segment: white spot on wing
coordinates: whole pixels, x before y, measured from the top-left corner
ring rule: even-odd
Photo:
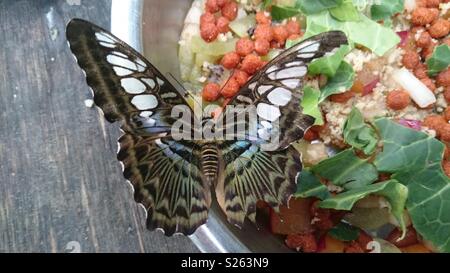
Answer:
[[[157,98],[153,95],[138,95],[133,98],[131,102],[138,110],[143,110],[152,109],[156,107],[157,107],[158,103]]]
[[[276,88],[270,93],[269,94],[267,98],[269,99],[269,101],[275,105],[280,106],[284,106],[288,104],[291,101],[292,97],[292,93],[289,91],[283,88]]]
[[[260,103],[257,107],[257,112],[258,116],[266,120],[273,122],[278,119],[281,115],[281,113],[278,107],[264,103]]]
[[[144,118],[150,118],[148,117],[152,116],[153,112],[149,111],[144,111],[139,114],[139,115]]]
[[[303,66],[299,67],[297,67],[287,68],[282,70],[278,72],[274,72],[270,74],[269,73],[269,78],[273,80],[277,80],[293,78],[300,78],[306,75],[307,73],[307,68]]]
[[[122,58],[112,54],[109,54],[107,57],[107,61],[112,65],[125,67],[126,68],[131,70],[135,70],[137,69],[137,65],[133,62],[127,59]]]
[[[114,43],[114,41],[113,37],[112,37],[106,33],[102,33],[98,32],[96,33],[95,34],[95,35],[97,39],[99,42]]]
[[[115,48],[115,44],[108,43],[104,42],[99,42],[100,45],[104,47],[111,48]]]
[[[156,85],[154,80],[150,78],[141,78],[142,81],[150,86],[151,89],[154,89]]]
[[[298,88],[300,85],[300,80],[296,79],[289,79],[287,80],[283,80],[281,83],[287,87],[293,89]]]
[[[169,93],[165,93],[161,94],[161,98],[165,99],[170,98],[176,98],[177,96],[177,94],[173,92],[167,92]]]
[[[114,66],[113,68],[116,74],[117,75],[121,77],[122,76],[127,76],[132,74],[134,72],[132,71],[131,70],[120,67]]]
[[[128,57],[128,56],[120,52],[116,51],[112,51],[111,54],[121,57],[127,59]]]
[[[160,87],[161,86],[165,83],[165,82],[158,77],[157,76],[157,81]]]
[[[280,68],[277,66],[273,66],[269,68],[268,68],[266,72],[266,73],[270,73]]]
[[[265,85],[261,86],[258,88],[258,92],[261,96],[262,95],[268,91],[269,90],[273,88],[273,86]]]
[[[132,94],[138,94],[142,93],[146,90],[146,86],[140,81],[138,79],[132,78],[125,78],[121,80],[121,84],[127,93]]]
[[[304,63],[300,61],[296,61],[294,62],[288,63],[284,66],[289,67],[300,66]]]

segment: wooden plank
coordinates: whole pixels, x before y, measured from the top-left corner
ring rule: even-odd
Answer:
[[[73,17],[85,18],[108,29],[110,22],[110,0],[81,0],[82,6],[72,6],[67,3],[77,1],[50,1],[2,0],[0,4],[0,197],[0,252],[65,252],[68,243],[74,241],[80,244],[82,252],[194,252],[198,251],[187,237],[167,238],[159,232],[150,232],[145,229],[143,212],[133,200],[131,188],[122,177],[120,164],[115,160],[119,133],[118,127],[107,124],[95,108],[86,108],[83,101],[92,97],[87,85],[67,46],[64,31],[66,23]]]

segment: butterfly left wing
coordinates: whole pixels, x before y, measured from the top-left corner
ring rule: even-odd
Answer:
[[[300,43],[285,51],[269,63],[245,85],[229,104],[239,108],[245,106],[255,106],[258,118],[256,137],[251,132],[242,139],[222,142],[219,146],[221,153],[221,168],[218,184],[216,188],[216,195],[230,222],[240,227],[247,215],[251,221],[255,221],[256,203],[260,199],[266,202],[277,211],[279,205],[286,205],[295,188],[297,177],[302,168],[301,155],[289,144],[302,138],[304,133],[314,122],[313,118],[302,113],[301,101],[303,97],[303,80],[307,73],[307,66],[310,62],[327,54],[347,43],[347,38],[343,32],[329,32],[311,38]],[[224,119],[225,128],[228,128],[227,120],[234,121],[235,125],[239,125],[239,111],[232,112],[231,119],[228,115],[227,109],[220,118]],[[271,146],[264,145],[271,142],[274,135],[279,137]]]
[[[119,140],[120,150],[117,156],[124,166],[123,173],[133,186],[136,201],[143,204],[147,212],[147,227],[152,230],[160,227],[169,236],[175,233],[192,234],[198,227],[206,222],[211,199],[210,187],[204,178],[201,169],[201,148],[193,141],[173,141],[172,126],[177,120],[171,114],[173,107],[191,112],[191,120],[183,120],[191,126],[195,117],[185,100],[157,69],[140,54],[109,32],[84,20],[74,19],[67,26],[67,39],[79,65],[86,74],[87,82],[93,91],[95,104],[101,108],[108,122],[118,122],[125,133]]]

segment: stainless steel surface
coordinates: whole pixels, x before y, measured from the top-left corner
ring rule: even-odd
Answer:
[[[192,1],[186,0],[112,0],[112,32],[120,37],[140,51],[157,67],[165,74],[170,73],[178,78],[179,72],[177,53],[178,41],[183,25],[184,18],[191,5]],[[242,230],[228,224],[224,215],[218,206],[213,205],[210,211],[208,223],[197,230],[195,234],[190,237],[202,252],[284,252],[288,251],[281,240],[272,235],[265,229],[257,230],[253,224],[246,224]]]

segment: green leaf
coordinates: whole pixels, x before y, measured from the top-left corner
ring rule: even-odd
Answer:
[[[329,230],[328,235],[338,240],[346,242],[357,240],[360,234],[360,231],[356,228],[346,223],[342,222],[340,222],[340,223]]]
[[[326,31],[337,30],[343,31],[348,37],[350,42],[365,46],[381,57],[388,51],[398,45],[400,41],[400,37],[390,28],[385,27],[370,19],[364,15],[360,13],[361,20],[356,22],[355,21],[341,22],[333,18],[329,11],[324,11],[317,14],[311,15],[307,17],[307,27],[304,38],[310,37]]]
[[[322,11],[327,10],[331,8],[334,8],[342,4],[343,0],[298,0],[297,2],[297,6],[301,9],[304,14],[308,15],[315,14]]]
[[[314,125],[323,125],[324,123],[322,113],[319,107],[319,103],[320,91],[313,88],[309,86],[306,86],[303,91],[305,93],[301,102],[301,105],[303,109],[303,114],[306,114],[311,116],[315,118],[315,122]]]
[[[290,7],[285,7],[274,5],[273,7],[272,5],[271,15],[274,20],[279,21],[292,17],[299,14],[300,12],[300,10],[296,8]]]
[[[263,3],[262,7],[263,7],[264,10],[268,8],[270,6],[271,6],[273,1],[271,0],[264,0]]]
[[[308,73],[311,75],[317,75],[321,74],[325,75],[329,77],[334,77],[345,56],[351,51],[350,45],[342,45],[334,54],[322,57],[315,60],[308,66]]]
[[[372,154],[375,150],[378,144],[378,139],[375,130],[369,125],[365,122],[362,114],[357,108],[353,108],[347,120],[344,125],[344,138],[345,142],[355,148],[364,152],[364,154],[368,155]]]
[[[383,118],[375,121],[375,124],[381,136],[383,144],[383,151],[376,157],[375,164],[379,171],[383,172],[392,173],[392,178],[397,180],[408,187],[409,195],[406,206],[414,226],[418,233],[427,240],[431,242],[436,248],[443,252],[450,252],[450,180],[445,174],[442,168],[442,162],[445,145],[436,139],[424,133],[407,128],[387,119]]]
[[[368,163],[368,160],[359,158],[355,153],[353,149],[349,149],[339,153],[333,157],[320,162],[311,169],[312,172],[317,175],[328,180],[335,185],[343,187],[346,189],[353,189],[366,186],[374,182],[378,179],[378,173],[376,169],[372,164]]]
[[[427,60],[428,72],[429,76],[433,76],[432,77],[436,75],[440,72],[448,68],[450,64],[450,48],[448,45],[444,44],[437,47],[435,49],[431,57]]]
[[[406,201],[408,197],[408,188],[396,180],[390,180],[388,181],[374,184],[359,188],[353,189],[322,201],[318,204],[322,208],[330,208],[338,210],[351,210],[356,202],[366,197],[371,194],[376,194],[385,197],[391,205],[391,212],[398,221],[403,232],[403,237],[406,232],[406,227],[403,215]]]
[[[348,91],[353,85],[355,77],[355,72],[352,66],[343,60],[340,65],[334,77],[330,78],[325,86],[321,88],[321,96],[319,101],[322,102],[331,95],[336,94],[342,93]]]
[[[343,0],[343,3],[336,7],[329,10],[331,15],[336,19],[340,21],[357,21],[361,20],[360,13],[356,8],[352,0]]]
[[[371,18],[378,21],[381,20],[390,20],[392,16],[398,13],[401,13],[404,9],[404,0],[379,0],[377,4],[372,5],[371,10]]]
[[[293,197],[307,198],[310,197],[316,197],[322,200],[329,198],[331,195],[329,192],[327,187],[319,181],[319,179],[310,171],[305,169],[300,173],[297,184],[297,190]]]

